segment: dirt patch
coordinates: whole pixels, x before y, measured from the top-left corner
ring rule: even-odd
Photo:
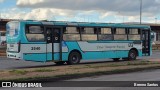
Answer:
[[[108,62],[100,63],[88,64],[70,65],[58,66],[54,66],[41,68],[37,68],[21,69],[17,69],[4,71],[0,71],[0,79],[1,81],[6,80],[20,80],[37,79],[50,77],[51,78],[63,76],[81,75],[85,76],[85,74],[93,74],[93,75],[97,73],[112,73],[119,72],[125,70],[133,70],[147,68],[155,68],[160,67],[160,62],[153,61],[155,62],[147,61],[142,61],[136,60],[138,61],[131,61],[113,62]]]

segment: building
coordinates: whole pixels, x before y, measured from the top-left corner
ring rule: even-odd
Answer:
[[[5,37],[6,33],[6,23],[12,20],[8,19],[0,19],[0,44],[2,41],[6,41],[6,35]]]
[[[5,32],[6,30],[6,23],[12,20],[8,19],[0,19],[0,32]]]
[[[153,30],[156,34],[156,41],[159,41],[160,43],[160,24],[148,24],[151,26],[152,32]]]

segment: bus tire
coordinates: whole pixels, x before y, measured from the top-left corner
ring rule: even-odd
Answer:
[[[128,60],[136,60],[137,56],[137,51],[133,50],[130,50],[128,56]]]
[[[81,57],[80,53],[76,52],[71,52],[69,56],[67,64],[71,65],[76,64],[78,64],[80,62],[81,58]]]
[[[114,58],[112,59],[116,62],[120,60],[120,58]]]

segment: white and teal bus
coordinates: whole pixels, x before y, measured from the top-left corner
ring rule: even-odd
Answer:
[[[116,61],[117,61],[122,58],[124,58],[130,60],[134,60],[139,56],[149,56],[152,54],[151,37],[150,33],[151,31],[150,26],[141,25],[121,24],[98,23],[75,22],[69,22],[51,21],[53,22],[45,21],[33,21],[29,20],[31,21],[12,21],[8,23],[7,24],[7,57],[9,58],[27,60],[25,61],[29,61],[44,62],[53,61],[58,64],[64,64],[62,63],[66,62],[69,64],[76,64],[80,62],[82,60],[93,60],[97,59],[98,60],[110,58]]]

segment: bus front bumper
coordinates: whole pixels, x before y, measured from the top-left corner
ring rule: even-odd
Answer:
[[[21,59],[21,57],[20,53],[13,53],[7,52],[7,58],[16,59]]]

